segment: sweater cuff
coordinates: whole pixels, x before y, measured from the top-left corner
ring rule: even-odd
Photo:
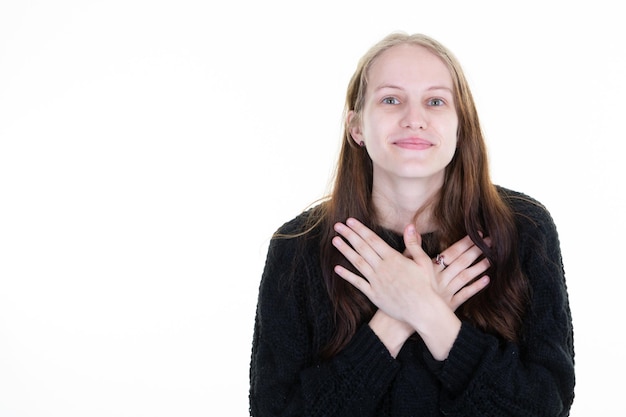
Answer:
[[[400,367],[400,365],[391,355],[383,343],[368,325],[364,324],[358,330],[348,345],[344,349],[343,354],[349,361],[354,369],[358,369],[363,379],[375,390],[384,388],[392,381]]]
[[[468,385],[476,370],[479,366],[486,347],[487,342],[482,333],[467,323],[463,322],[459,333],[446,360],[441,362],[435,360],[432,356],[428,355],[427,362],[430,368],[438,377],[445,388],[454,396],[462,392]]]

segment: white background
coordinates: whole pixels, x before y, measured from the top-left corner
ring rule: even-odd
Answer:
[[[247,416],[248,369],[257,291],[269,237],[275,229],[325,193],[337,153],[345,88],[357,61],[369,46],[391,31],[423,32],[441,41],[458,56],[470,81],[490,150],[494,182],[524,192],[542,201],[552,213],[560,233],[575,324],[577,395],[571,416],[625,415],[623,396],[624,359],[622,237],[626,234],[623,155],[626,72],[623,17],[615,1],[564,2],[396,1],[263,2],[155,1],[0,1],[0,417],[63,416]]]

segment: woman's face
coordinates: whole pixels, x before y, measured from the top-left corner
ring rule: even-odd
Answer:
[[[422,46],[407,44],[401,44],[390,48],[377,57],[370,67],[364,105],[359,123],[351,126],[350,133],[357,143],[364,142],[373,164],[374,180],[423,179],[434,185],[438,183],[443,184],[444,170],[453,157],[456,149],[458,120],[455,108],[452,79],[448,69],[441,59]],[[348,116],[350,121],[355,117],[352,111]]]

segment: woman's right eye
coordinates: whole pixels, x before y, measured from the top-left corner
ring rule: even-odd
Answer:
[[[394,97],[386,97],[381,101],[385,104],[399,104],[399,100]]]

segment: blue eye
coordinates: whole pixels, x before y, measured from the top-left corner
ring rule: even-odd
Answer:
[[[428,105],[431,106],[443,106],[445,103],[445,101],[439,98],[433,98],[428,101]]]
[[[385,97],[384,99],[383,97],[382,103],[387,104],[399,104],[399,100],[394,97]]]

